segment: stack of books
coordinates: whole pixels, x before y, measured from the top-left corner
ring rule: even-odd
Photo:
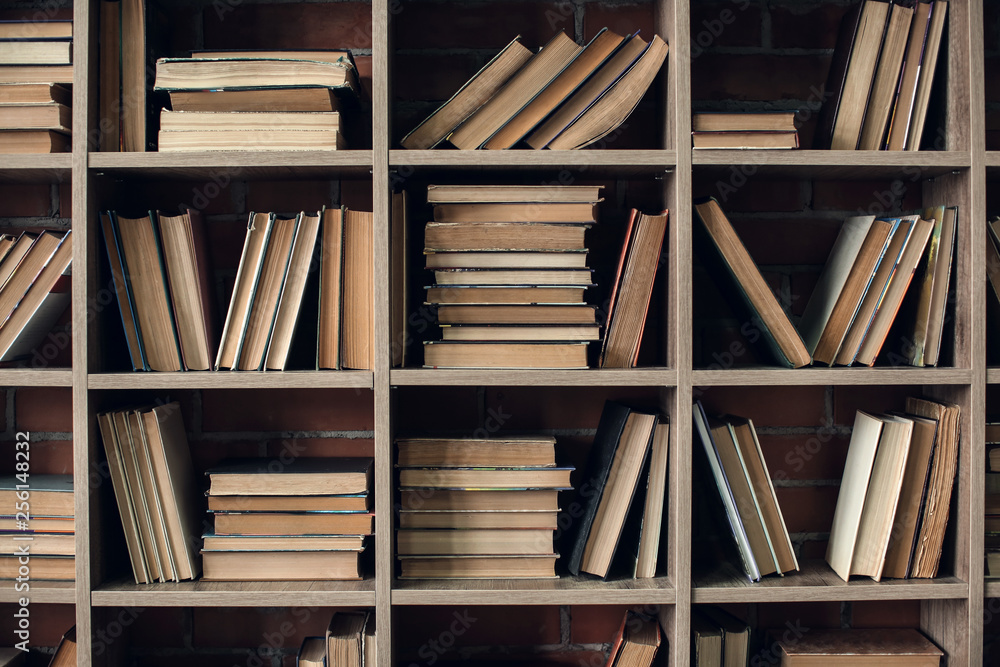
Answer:
[[[799,567],[752,421],[731,415],[724,418],[708,417],[699,400],[693,410],[695,432],[701,444],[699,462],[702,467],[701,476],[706,481],[701,493],[716,507],[716,517],[724,513],[744,574],[752,581],[758,581],[765,575],[797,571]],[[716,492],[708,491],[714,485]]]
[[[0,362],[15,361],[26,358],[52,328],[69,305],[72,255],[72,231],[45,230],[39,233],[25,232],[15,238],[9,235],[0,236],[0,329]]]
[[[561,31],[536,53],[522,45],[518,36],[437,110],[402,140],[402,147],[409,149],[430,149],[445,140],[459,149],[507,149],[522,143],[535,149],[578,149],[598,141],[618,128],[631,113],[653,81],[667,55],[668,45],[656,34],[648,44],[636,33],[624,37],[604,28],[584,48]]]
[[[879,415],[857,412],[825,558],[834,571],[845,581],[852,575],[868,576],[877,581],[883,578],[931,578],[936,577],[947,525],[953,484],[957,473],[960,430],[960,410],[959,406],[923,399],[907,398],[905,412]]]
[[[173,402],[155,407],[99,413],[98,420],[118,509],[122,522],[135,581],[141,583],[194,580],[202,570],[197,548],[204,510],[193,469],[190,450],[179,403]]]
[[[752,321],[766,352],[782,365],[798,368],[812,363],[827,365],[875,364],[888,340],[900,342],[889,345],[883,354],[892,365],[936,366],[940,361],[957,231],[958,207],[933,205],[919,214],[888,218],[857,216],[846,219],[796,330],[715,199],[696,201],[696,248],[714,277],[730,276],[731,281],[720,279],[720,287],[744,321]]]
[[[362,578],[361,555],[365,547],[365,538],[374,533],[374,514],[370,511],[373,461],[369,458],[327,458],[299,457],[287,463],[264,459],[235,459],[226,461],[206,472],[211,483],[208,492],[209,510],[214,520],[214,532],[204,535],[204,579],[218,581],[304,580],[356,580]]]
[[[304,639],[299,651],[296,663],[297,667],[326,667],[330,665],[341,665],[345,667],[376,667],[376,625],[374,612],[362,611],[338,611],[331,619],[325,637],[308,637]]]
[[[553,578],[557,556],[552,542],[558,515],[557,491],[569,489],[572,468],[556,466],[554,437],[524,437],[518,438],[477,439],[407,438],[397,440],[399,479],[402,494],[397,535],[397,551],[401,564],[401,578]]]
[[[171,108],[161,112],[158,145],[159,151],[254,150],[334,150],[347,148],[344,138],[343,112],[354,108],[362,91],[353,59],[349,51],[245,51],[227,52],[203,51],[190,58],[167,58],[157,60],[155,90],[169,92]]]
[[[838,150],[920,150],[944,28],[948,5],[947,1],[904,3],[864,0],[853,7],[843,19],[825,90],[834,93],[823,106],[816,136],[817,147]]]
[[[434,271],[435,283],[428,290],[427,301],[435,307],[444,340],[426,342],[424,351],[426,367],[587,368],[587,342],[600,339],[595,307],[582,302],[584,290],[592,285],[592,270],[587,267],[586,230],[596,222],[595,209],[601,186],[430,186],[427,200],[434,206],[434,220],[425,226],[426,268]]]
[[[42,21],[16,20],[0,20],[0,84],[59,84],[70,86],[73,82],[73,22],[68,20]],[[20,104],[25,102],[15,101],[9,103]]]
[[[750,654],[750,628],[747,623],[717,607],[701,606],[693,609],[691,618],[692,650],[692,662],[700,667],[714,667],[747,666]]]
[[[779,656],[783,667],[835,667],[848,664],[854,667],[883,667],[887,665],[898,665],[902,667],[939,667],[945,654],[941,649],[919,631],[911,628],[847,629],[826,629],[814,628],[800,635],[778,637],[782,633],[776,632],[775,644],[769,653]]]
[[[580,486],[583,513],[571,529],[568,571],[575,576],[584,571],[605,579],[610,575],[638,578],[656,577],[662,534],[669,445],[669,425],[666,419],[653,414],[640,412],[613,401],[606,401]]]
[[[72,92],[68,86],[50,83],[0,83],[0,153],[60,153],[71,151],[72,105]]]
[[[799,147],[798,133],[795,124],[796,111],[773,111],[769,112],[695,112],[692,117],[693,148],[714,149],[794,149]]]
[[[0,579],[16,579],[24,554],[30,555],[30,579],[75,580],[75,517],[72,475],[54,475],[22,473],[0,477],[0,501],[7,510],[0,519]],[[28,461],[27,450],[16,445],[12,455],[20,461]]]

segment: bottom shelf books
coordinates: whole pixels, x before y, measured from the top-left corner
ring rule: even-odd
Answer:
[[[662,634],[659,619],[647,615],[629,611],[622,620],[622,624],[612,644],[606,667],[650,667],[657,655],[662,641]]]
[[[22,474],[0,477],[0,503],[18,513],[0,516],[0,579],[15,579],[25,574],[24,568],[30,566],[30,579],[35,580],[75,580],[75,525],[72,475]],[[30,564],[25,563],[26,557],[30,559]]]
[[[307,637],[301,645],[296,663],[298,667],[323,667],[336,665],[340,667],[372,667],[376,666],[376,626],[374,613],[361,611],[336,612],[331,620],[325,637]]]
[[[214,519],[214,532],[204,535],[204,580],[219,581],[303,580],[356,580],[362,577],[361,557],[367,536],[374,533],[374,514],[369,511],[373,461],[369,458],[324,458],[300,457],[287,462],[264,459],[236,459],[224,462],[209,470],[209,510]]]
[[[397,440],[402,495],[397,536],[397,549],[401,565],[401,578],[554,578],[557,555],[552,544],[559,511],[557,491],[569,489],[571,468],[556,467],[554,437],[526,437],[522,438],[472,439],[409,438]]]

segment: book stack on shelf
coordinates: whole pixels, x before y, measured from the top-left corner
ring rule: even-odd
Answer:
[[[872,367],[881,356],[894,365],[932,366],[940,363],[957,233],[958,207],[940,205],[927,208],[919,214],[896,217],[854,216],[845,221],[796,329],[766,282],[716,200],[710,198],[696,202],[698,252],[715,276],[734,309],[746,315],[744,320],[756,323],[767,353],[783,366],[798,368],[813,363],[827,366],[861,364]],[[732,282],[720,278],[728,274]]]
[[[782,667],[835,667],[848,664],[854,667],[883,667],[887,665],[898,665],[902,667],[939,667],[945,654],[938,646],[918,630],[907,628],[851,629],[836,629],[828,630],[816,628],[805,633],[800,637],[783,637],[775,639],[776,656],[780,656]]]
[[[75,516],[72,475],[32,474],[26,472],[0,477],[0,501],[10,514],[0,517],[0,543],[0,579],[17,579],[24,554],[30,554],[30,579],[75,580]],[[25,441],[19,440],[15,445],[14,457],[20,462],[30,462],[30,452]]]
[[[595,307],[582,302],[585,288],[592,286],[592,270],[587,267],[586,230],[595,223],[600,186],[428,186],[428,202],[434,206],[434,219],[425,226],[426,268],[434,271],[435,283],[428,290],[427,301],[435,305],[444,340],[425,342],[425,367],[587,368],[587,342],[600,338]]]
[[[409,438],[397,439],[399,478],[402,496],[397,535],[397,552],[401,565],[401,578],[554,578],[557,555],[552,540],[558,519],[557,491],[570,489],[571,467],[557,467],[554,437],[525,437],[515,438],[477,439]]]
[[[752,581],[759,581],[763,576],[798,571],[799,566],[787,528],[785,524],[752,420],[731,416],[709,418],[699,400],[693,407],[695,432],[701,444],[702,457],[699,462],[708,466],[702,473],[706,483],[702,493],[711,497],[712,504],[718,507],[720,501],[724,515],[744,573]],[[713,485],[717,490],[717,495],[709,490]]]
[[[640,412],[614,401],[606,401],[581,482],[581,496],[578,501],[583,507],[582,516],[571,528],[568,570],[574,575],[584,572],[601,577],[651,578],[656,576],[662,534],[669,445],[669,425],[665,417]]]
[[[729,613],[716,607],[702,606],[692,610],[691,624],[692,644],[692,664],[702,667],[745,667],[750,657],[750,628],[748,624]]]
[[[325,637],[308,637],[304,639],[299,651],[296,663],[297,667],[325,667],[331,665],[341,665],[345,667],[376,667],[376,625],[374,612],[356,611],[341,611],[332,616]]]
[[[857,412],[830,535],[826,558],[832,569],[846,581],[853,575],[869,576],[877,582],[882,578],[934,578],[937,574],[948,520],[952,489],[957,472],[960,429],[960,410],[959,406],[922,399],[907,398],[905,413],[878,415]]]
[[[816,137],[817,147],[838,150],[920,150],[944,28],[948,5],[945,0],[911,3],[891,3],[878,0],[865,0],[853,6],[843,19],[825,90],[833,92],[832,103],[824,104]]]
[[[344,113],[349,115],[357,109],[362,92],[353,58],[349,51],[203,51],[190,58],[166,58],[157,60],[155,90],[169,93],[171,108],[161,111],[158,144],[159,151],[334,150],[346,148]]]
[[[329,458],[299,457],[288,462],[265,459],[235,459],[226,461],[207,471],[210,482],[208,493],[209,510],[213,517],[214,531],[204,535],[204,580],[223,581],[297,580],[357,580],[362,578],[361,555],[365,548],[366,538],[374,533],[374,515],[371,511],[373,460],[369,458]]]
[[[38,233],[24,232],[15,239],[9,235],[0,236],[0,335],[0,362],[13,362],[25,359],[52,328],[65,311],[70,302],[71,268],[73,254],[72,231],[46,230]]]
[[[202,570],[196,547],[201,528],[203,505],[194,474],[189,446],[179,403],[173,402],[153,407],[98,413],[98,422],[134,577],[137,584],[195,579]]]
[[[668,45],[656,34],[648,44],[636,33],[626,36],[616,34],[604,28],[585,46],[580,46],[561,31],[536,53],[522,45],[518,36],[438,109],[406,136],[400,144],[407,149],[431,149],[445,140],[458,149],[509,149],[522,143],[534,149],[578,149],[593,144],[614,131],[628,118],[654,80],[667,55]]]
[[[72,92],[68,86],[49,83],[0,83],[0,153],[60,153],[71,151],[72,105]]]
[[[770,112],[697,112],[692,115],[692,146],[697,149],[794,149],[799,147],[799,138],[795,123],[797,111],[774,111]]]

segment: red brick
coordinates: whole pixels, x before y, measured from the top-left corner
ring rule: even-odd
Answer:
[[[733,216],[732,223],[751,256],[758,265],[783,264],[813,264],[821,267],[826,261],[841,228],[841,222],[837,220],[804,219],[775,219],[771,220],[743,219]]]
[[[862,410],[869,413],[876,413],[891,410],[903,410],[905,406],[905,401],[908,396],[920,396],[922,392],[911,387],[881,386],[860,386],[856,387],[834,387],[833,410],[834,422],[838,425],[853,426],[857,411]]]
[[[71,432],[73,428],[72,421],[72,392],[71,388],[41,387],[25,387],[19,389],[15,397],[15,410],[16,428],[21,431]]]
[[[63,634],[75,624],[75,604],[46,604],[32,603],[30,608],[31,620],[29,646],[36,647],[55,647],[59,642]],[[14,632],[17,627],[17,621],[12,614],[20,607],[14,604],[1,604],[0,609],[0,631],[6,637],[15,638]],[[72,592],[67,597],[72,600]]]
[[[0,202],[4,203],[0,210],[0,217],[44,217],[52,215],[51,186],[47,184],[19,184],[15,185],[0,185]]]
[[[453,2],[429,3],[405,2],[400,5],[402,10],[393,20],[395,27],[395,47],[401,49],[440,48],[444,49],[453,48],[501,49],[520,33],[524,45],[532,49],[542,46],[557,32],[564,31],[572,37],[574,30],[574,16],[571,3],[514,1],[472,5]]]
[[[489,607],[421,607],[418,613],[408,614],[406,623],[395,625],[394,639],[399,651],[404,654],[414,654],[429,641],[436,641],[441,645],[447,645],[440,637],[454,638],[454,651],[460,647],[501,645],[508,646],[530,646],[560,643],[560,621],[559,608],[554,606]],[[454,632],[451,627],[460,627],[464,632]],[[441,657],[447,659],[453,656],[453,652]]]
[[[831,49],[835,46],[840,22],[847,10],[847,6],[836,4],[807,5],[803,7],[793,3],[770,7],[772,44],[773,48]]]
[[[907,175],[891,181],[818,181],[813,184],[813,208],[840,210],[852,212],[863,211],[878,215],[887,212],[906,210],[905,202],[912,201],[912,193],[917,192],[917,199],[915,203],[919,203],[919,175]]]
[[[291,181],[289,182],[267,182],[251,183],[247,197],[247,207],[250,211],[261,212],[273,212],[291,215],[303,210],[317,211],[323,206],[332,206],[330,185],[329,181]]]
[[[794,212],[804,210],[807,204],[805,185],[800,181],[778,181],[763,179],[734,180],[727,174],[715,181],[710,188],[702,193],[716,196],[725,213],[736,212],[762,213],[777,212]],[[726,188],[740,183],[735,192]]]
[[[728,55],[706,54],[692,61],[692,95],[694,100],[730,100],[753,101],[809,100],[812,89],[818,89],[825,83],[830,58],[813,55]],[[773,76],[773,72],[781,72],[781,76]]]
[[[222,461],[229,458],[252,458],[264,456],[262,442],[249,442],[240,440],[234,441],[201,441],[193,440],[191,444],[192,459],[195,470],[200,473],[217,465]]]
[[[171,608],[159,608],[153,607],[142,609],[129,630],[130,638],[134,645],[151,648],[170,647],[182,648],[185,644],[186,625],[190,624],[186,617],[190,614],[190,610]]]
[[[73,463],[72,440],[54,440],[52,441],[31,441],[30,448],[30,471],[35,474],[73,474]],[[0,467],[7,474],[13,474],[15,470],[15,461],[12,453]],[[4,451],[14,452],[14,446],[12,442],[5,443]]]
[[[776,496],[789,533],[810,532],[828,532],[831,527],[840,487],[832,486],[820,486],[818,487],[776,487]]]
[[[482,62],[472,54],[451,54],[419,53],[396,59],[392,74],[394,99],[398,101],[429,101],[440,102],[449,98],[482,67]]]
[[[259,649],[297,649],[305,637],[323,635],[334,612],[331,608],[295,607],[291,608],[197,608],[193,610],[193,645],[201,647],[225,647]]]
[[[203,392],[203,427],[204,431],[303,431],[326,430],[371,430],[373,426],[373,400],[371,391],[296,389],[273,390],[227,390],[207,391]]]
[[[610,606],[578,605],[570,608],[571,620],[571,643],[576,644],[601,643],[611,642],[620,628],[624,615],[629,608],[625,606]]]
[[[815,480],[839,479],[843,472],[848,446],[849,439],[821,431],[813,435],[781,435],[759,434],[760,445],[772,479]]]
[[[175,216],[184,207],[194,209],[206,215],[229,214],[233,213],[231,192],[232,182],[239,178],[239,169],[221,168],[206,179],[195,182],[171,181],[164,180],[142,185],[140,190],[142,199],[138,205],[146,208],[141,209],[124,209],[127,214],[139,214],[151,209],[158,209]]]
[[[524,387],[520,388],[487,388],[486,393],[487,420],[485,426],[488,431],[495,422],[503,421],[502,430],[510,432],[543,429],[589,429],[596,428],[606,400],[615,400],[637,408],[655,411],[662,409],[657,389],[636,387],[595,388],[581,387],[539,388]]]
[[[652,3],[620,5],[609,6],[597,3],[584,5],[585,10],[583,26],[585,42],[591,40],[601,29],[606,27],[611,31],[624,36],[638,32],[648,40],[652,34],[656,34],[654,7]]]
[[[372,17],[370,4],[359,2],[338,3],[299,3],[243,4],[226,11],[217,9],[229,5],[214,5],[204,9],[204,48],[221,49],[349,49],[372,48]]]
[[[897,600],[895,601],[860,601],[852,603],[851,610],[852,615],[851,626],[855,628],[885,628],[889,627],[910,628],[919,628],[921,624],[921,606],[919,601],[913,600]]]
[[[825,388],[809,386],[778,386],[767,388],[766,392],[759,388],[745,387],[713,387],[704,389],[702,399],[707,411],[711,413],[728,413],[751,418],[757,427],[767,427],[818,426],[823,423],[825,415]]]
[[[804,627],[815,628],[840,628],[840,602],[799,602],[797,603],[778,603],[758,605],[758,627],[764,629],[783,628],[787,622],[793,625],[800,624]]]
[[[266,444],[266,456],[277,456],[285,452],[291,452],[298,456],[339,457],[374,457],[374,441],[370,439],[294,438],[296,439],[269,440]]]
[[[691,46],[692,58],[698,58],[705,50],[716,47],[752,47],[761,45],[761,31],[762,27],[760,6],[748,2],[744,3],[725,2],[712,4],[696,4],[691,7]]]

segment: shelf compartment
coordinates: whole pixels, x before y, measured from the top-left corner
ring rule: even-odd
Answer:
[[[73,382],[73,372],[69,369],[23,369],[0,369],[0,386],[11,387],[71,387]]]
[[[851,151],[793,150],[789,151],[773,150],[692,150],[692,162],[696,169],[712,172],[717,171],[729,172],[732,165],[759,167],[757,175],[805,177],[855,180],[877,177],[890,177],[902,174],[907,177],[915,176],[928,178],[971,167],[971,154],[967,151]],[[1000,155],[996,164],[1000,165]]]
[[[299,388],[356,388],[373,389],[373,373],[369,371],[298,371],[268,372],[192,371],[177,373],[138,372],[134,373],[93,373],[88,375],[88,388],[93,389],[274,389]]]
[[[68,153],[60,154],[6,154],[2,156],[3,165],[0,169],[0,183],[69,183],[71,176],[72,154]]]
[[[70,581],[29,581],[30,590],[26,592],[14,591],[13,582],[0,589],[0,603],[17,603],[19,599],[27,597],[34,603],[67,604],[75,604],[76,582]]]
[[[106,583],[96,588],[91,594],[92,604],[99,607],[133,606],[142,607],[221,607],[328,606],[375,606],[375,580],[370,578],[362,581],[243,582],[205,582],[201,581],[139,585],[124,579]]]
[[[397,580],[393,585],[391,600],[393,605],[449,605],[454,604],[499,605],[639,604],[675,604],[677,597],[672,582],[664,577],[649,579],[628,579],[605,581],[584,577],[564,577],[556,580],[485,579],[481,580]]]
[[[346,151],[287,151],[259,152],[220,151],[202,152],[90,153],[88,163],[92,172],[121,176],[155,178],[212,178],[224,173],[233,180],[320,178],[341,175],[370,175],[373,163],[373,152],[364,150]]]
[[[963,385],[972,383],[973,373],[971,369],[902,367],[892,368],[881,367],[867,368],[863,367],[813,368],[792,369],[762,367],[730,370],[693,370],[692,381],[695,386],[730,386],[815,385],[831,386],[836,385]]]
[[[969,584],[957,577],[947,576],[930,579],[884,580],[880,583],[864,577],[845,583],[824,561],[807,561],[800,564],[801,570],[781,577],[773,576],[767,577],[756,583],[751,583],[742,572],[728,566],[694,579],[692,583],[692,601],[696,603],[727,603],[892,600],[964,599],[969,596]]]
[[[516,370],[502,369],[498,370],[476,369],[403,369],[390,370],[390,384],[394,386],[483,386],[487,385],[524,386],[677,386],[677,370],[666,368],[616,369],[561,370]]]
[[[603,150],[531,151],[513,150],[507,151],[413,150],[390,150],[389,159],[391,166],[404,166],[423,169],[428,168],[447,170],[500,170],[565,169],[582,168],[638,174],[661,172],[675,167],[677,160],[676,150]]]

